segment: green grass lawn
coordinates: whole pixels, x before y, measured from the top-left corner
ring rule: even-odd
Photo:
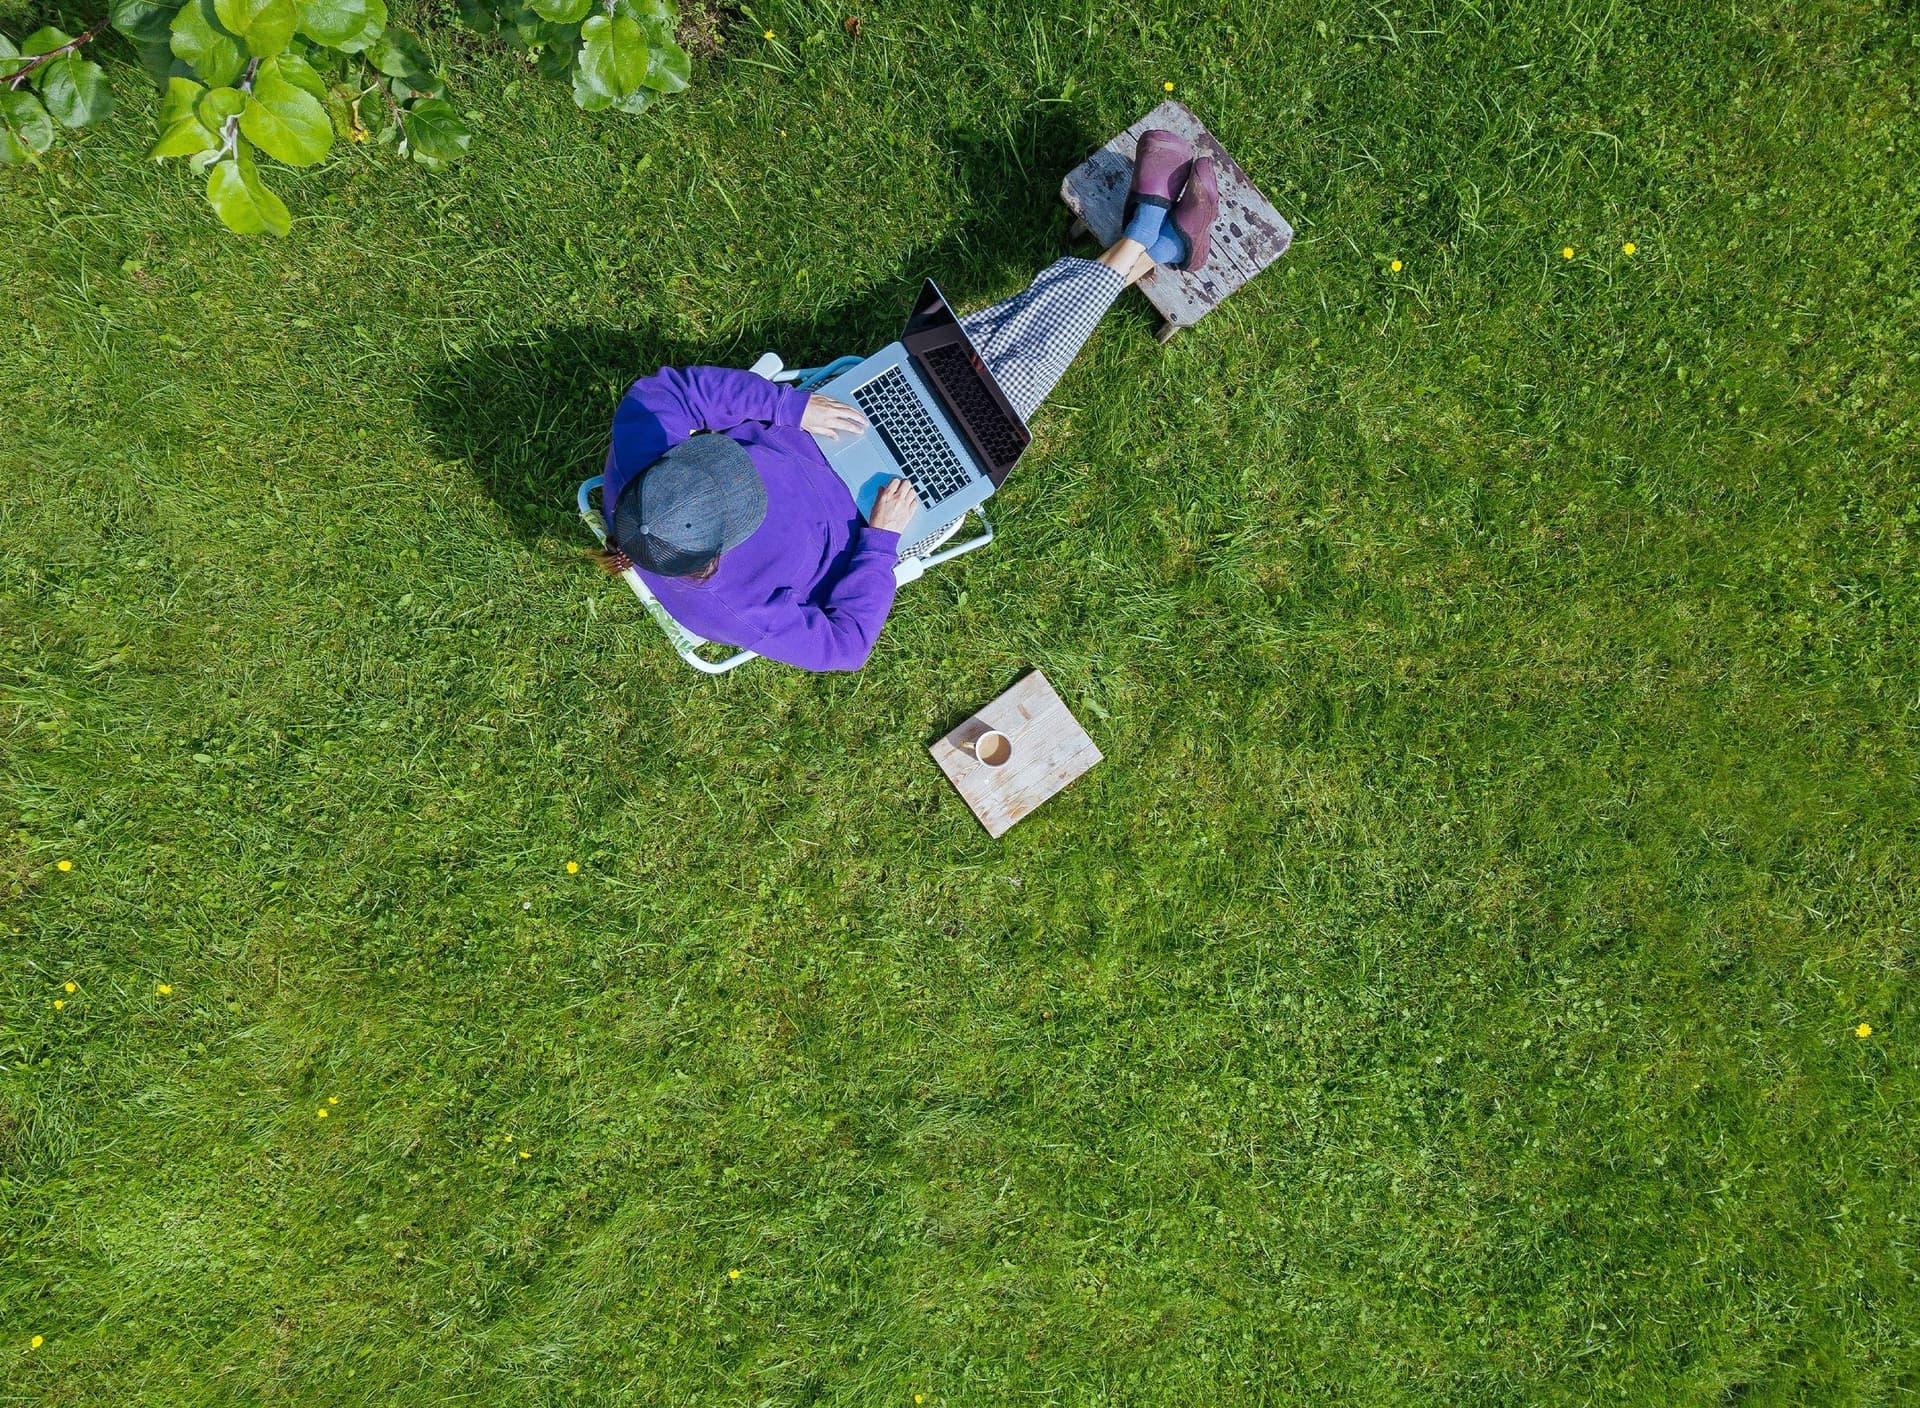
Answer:
[[[1899,1404],[1920,1398],[1916,718],[1920,700],[1917,16],[1911,3],[1118,5],[886,0],[858,9],[775,0],[726,17],[690,92],[639,118],[590,118],[505,51],[423,19],[480,133],[467,163],[435,176],[343,143],[322,167],[272,175],[296,214],[288,240],[229,237],[180,166],[145,163],[153,103],[125,46],[105,42],[123,113],[0,190],[0,1404]],[[571,503],[625,383],[667,361],[816,360],[886,342],[924,274],[977,307],[1069,248],[1058,178],[1174,82],[1299,230],[1283,263],[1164,351],[1130,294],[1038,419],[1036,446],[996,503],[997,543],[909,588],[865,672],[820,679],[759,662],[717,682],[683,669],[622,587],[589,564]],[[930,739],[1030,668],[1046,669],[1107,760],[998,843],[988,841],[924,752]],[[99,17],[83,0],[0,0],[0,32]]]

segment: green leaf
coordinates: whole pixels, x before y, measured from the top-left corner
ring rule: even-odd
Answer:
[[[573,71],[573,91],[576,105],[586,112],[603,111],[613,107],[617,99],[612,95],[594,86],[586,70],[583,64]]]
[[[101,120],[113,112],[114,98],[103,68],[72,53],[50,61],[44,68],[46,76],[42,89],[45,106],[56,120],[68,128],[79,128]]]
[[[324,103],[327,89],[326,82],[307,59],[292,53],[287,53],[278,57],[277,62],[280,77]]]
[[[435,82],[433,64],[418,40],[403,28],[389,27],[366,51],[366,56],[378,71],[388,76],[403,79],[415,88],[424,87]]]
[[[474,33],[487,34],[496,32],[500,27],[500,20],[491,0],[457,0],[457,8],[461,23]]]
[[[213,0],[216,16],[228,30],[244,38],[252,56],[262,58],[277,55],[285,50],[295,30],[297,18],[293,0]]]
[[[175,124],[164,131],[160,139],[149,152],[149,158],[157,160],[173,157],[192,156],[213,149],[218,143],[218,137],[198,124],[190,121]]]
[[[625,15],[641,23],[643,28],[664,24],[670,38],[673,26],[677,19],[677,9],[665,0],[615,0],[613,9],[616,16]]]
[[[369,90],[358,98],[358,111],[361,125],[371,136],[384,142],[395,140],[393,110],[377,90]]]
[[[512,30],[523,45],[530,47],[547,42],[547,37],[556,31],[556,27],[541,18],[530,9],[521,8],[515,11],[512,20]]]
[[[8,163],[14,163],[45,152],[52,146],[55,134],[53,122],[39,99],[28,91],[10,89],[0,92],[0,131],[4,132],[8,146]]]
[[[690,85],[691,69],[689,55],[668,37],[664,41],[657,39],[650,48],[648,70],[643,81],[646,87],[661,92],[677,92],[685,90]]]
[[[260,149],[275,158],[294,166],[310,165],[322,159],[330,148],[334,132],[319,98],[288,80],[282,73],[278,57],[262,60],[239,120],[240,131]]]
[[[571,25],[581,22],[594,7],[594,0],[531,0],[531,8],[542,17],[554,23]]]
[[[113,0],[109,12],[113,27],[135,44],[150,44],[164,42],[169,38],[172,21],[180,6],[178,0]]]
[[[0,82],[5,80],[25,66],[25,62],[18,50],[4,34],[0,34]]]
[[[349,53],[363,52],[381,37],[387,23],[387,10],[384,0],[296,0],[300,31],[318,43]]]
[[[224,224],[236,233],[245,235],[270,232],[283,237],[290,231],[290,215],[284,203],[259,180],[250,149],[243,144],[234,157],[221,161],[213,167],[208,180],[207,197]]]
[[[356,56],[346,54],[326,46],[316,44],[302,38],[297,40],[290,50],[290,55],[299,57],[315,72],[324,86],[345,81],[350,69],[354,70],[357,81],[359,64],[355,62]]]
[[[173,20],[171,46],[175,55],[192,67],[197,76],[210,85],[221,86],[229,84],[239,77],[247,62],[247,53],[240,40],[221,25],[210,0],[187,0]]]
[[[580,41],[577,27],[562,31],[535,57],[536,68],[543,77],[554,80],[566,79],[573,70],[578,54]]]
[[[357,95],[357,90],[338,85],[326,91],[322,98],[323,105],[336,132],[350,140],[365,140],[365,134],[362,124],[356,124],[354,113],[354,101]]]
[[[395,77],[384,80],[397,101],[404,105],[417,99],[444,96],[446,89],[444,81],[435,76],[422,76],[411,81]]]
[[[558,24],[534,16],[531,11],[525,11],[527,19],[524,31],[517,36],[529,46],[545,50],[557,48],[567,49],[570,53],[578,48],[581,28],[578,24]]]
[[[246,94],[235,88],[224,86],[207,90],[195,101],[195,114],[202,123],[214,130],[219,130],[229,118],[236,118],[244,111],[246,104]]]
[[[648,69],[649,55],[644,33],[637,21],[625,16],[609,17],[603,13],[592,16],[582,26],[583,42],[575,87],[577,99],[583,85],[589,92],[616,100],[627,97],[641,86]]]
[[[205,89],[190,79],[167,79],[167,95],[159,100],[159,138],[148,156],[157,160],[174,156],[191,156],[219,145],[221,134],[201,121],[198,100]]]
[[[54,27],[44,27],[30,35],[21,42],[18,52],[23,56],[34,57],[49,53],[71,42],[72,37]]]
[[[403,125],[406,139],[413,152],[433,164],[455,161],[467,152],[472,134],[461,115],[444,99],[430,98],[415,104],[403,114]]]
[[[224,155],[225,129],[228,121],[237,119],[246,106],[246,94],[232,87],[220,87],[203,92],[194,101],[193,115],[200,125],[215,136],[215,141],[207,147],[190,154],[190,165],[197,171],[204,171],[213,160]]]
[[[164,85],[168,79],[185,69],[186,65],[173,54],[168,37],[155,41],[129,41],[142,67],[157,84]]]
[[[160,101],[157,122],[163,129],[181,120],[194,118],[199,97],[206,91],[202,85],[190,79],[174,76],[168,82]]]
[[[219,136],[190,115],[162,128],[162,136],[149,153],[150,158],[158,160],[170,157],[189,156],[208,151],[219,144]]]

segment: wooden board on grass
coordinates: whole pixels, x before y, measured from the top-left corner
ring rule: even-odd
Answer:
[[[929,751],[986,830],[995,839],[1102,759],[1102,754],[1040,671],[1034,670],[932,745]],[[974,739],[988,730],[997,730],[1012,740],[1013,756],[1003,768],[990,769],[977,762],[969,748]]]
[[[1180,328],[1191,326],[1285,253],[1292,240],[1292,228],[1190,110],[1178,102],[1166,101],[1115,138],[1064,178],[1061,197],[1076,217],[1075,231],[1088,230],[1105,246],[1118,239],[1123,226],[1137,140],[1148,129],[1163,128],[1188,139],[1196,155],[1214,157],[1221,194],[1221,211],[1211,227],[1211,253],[1207,267],[1196,274],[1158,268],[1137,286],[1163,318],[1157,337],[1164,343]]]

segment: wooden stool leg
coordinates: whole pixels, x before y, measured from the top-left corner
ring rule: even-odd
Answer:
[[[1090,228],[1082,219],[1076,216],[1072,223],[1069,233],[1071,239],[1082,239],[1091,233]]]
[[[1157,342],[1164,345],[1169,342],[1180,329],[1180,325],[1168,320],[1163,320],[1155,330],[1154,335]]]

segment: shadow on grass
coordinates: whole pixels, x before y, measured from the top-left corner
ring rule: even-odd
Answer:
[[[523,541],[574,535],[574,493],[579,483],[603,468],[613,411],[630,383],[664,365],[750,365],[762,352],[775,351],[789,367],[817,366],[846,353],[866,354],[894,340],[924,277],[933,277],[963,310],[1018,277],[1016,262],[1045,263],[1047,245],[1064,254],[1063,215],[1054,197],[1061,174],[1096,144],[1062,107],[1035,108],[1014,134],[996,139],[956,132],[946,142],[968,195],[969,218],[902,260],[898,276],[879,288],[847,288],[839,301],[803,319],[774,320],[696,340],[648,326],[573,325],[478,349],[426,371],[418,397],[422,417],[443,456],[467,464]]]

